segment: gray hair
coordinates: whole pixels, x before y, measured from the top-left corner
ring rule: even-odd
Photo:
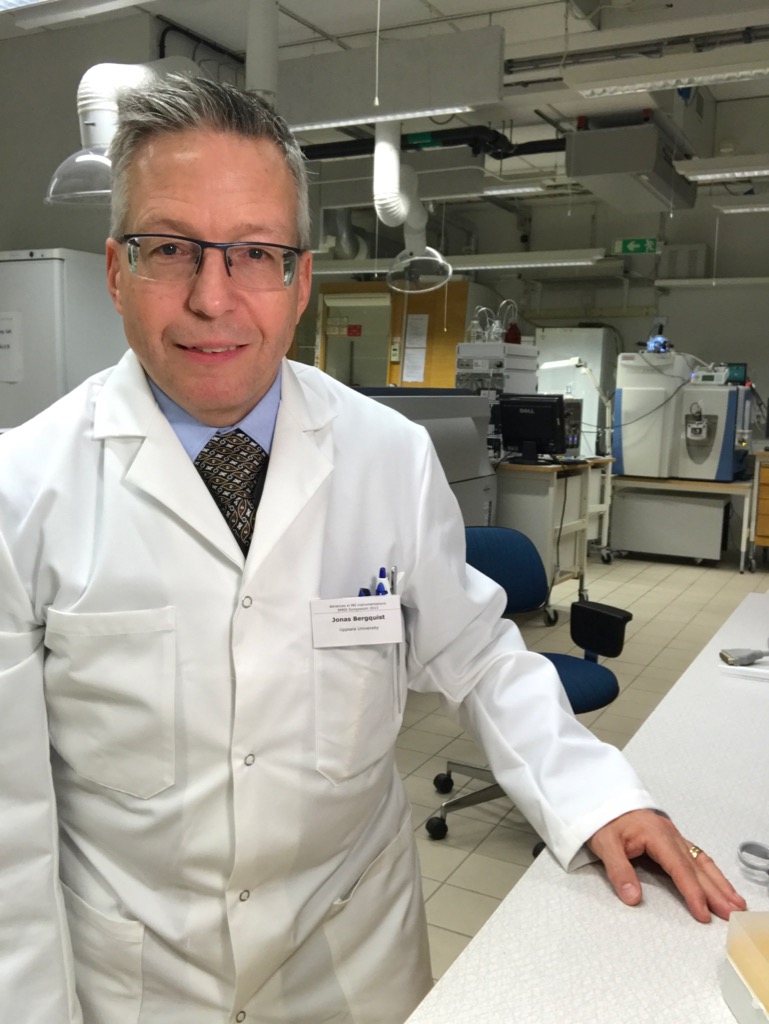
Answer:
[[[308,248],[310,243],[310,224],[307,173],[304,158],[298,143],[285,122],[270,105],[255,93],[204,78],[192,78],[174,75],[121,93],[118,99],[118,123],[109,151],[112,164],[111,236],[117,238],[126,230],[128,173],[137,151],[146,140],[161,134],[194,129],[209,129],[237,134],[247,138],[267,138],[278,146],[294,179],[297,193],[297,239],[299,247]]]

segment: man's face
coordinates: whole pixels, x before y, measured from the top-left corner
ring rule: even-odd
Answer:
[[[135,276],[128,268],[126,245],[107,240],[107,285],[123,321],[128,342],[151,379],[179,405],[203,422],[215,426],[233,425],[254,407],[272,384],[309,297],[311,272],[310,254],[301,255],[293,284],[278,291],[247,291],[228,277],[221,251],[206,250],[198,274],[189,282],[154,282]],[[279,148],[269,139],[249,139],[230,133],[191,130],[154,136],[138,150],[127,181],[127,233],[166,233],[219,242],[257,241],[296,246],[296,187]]]

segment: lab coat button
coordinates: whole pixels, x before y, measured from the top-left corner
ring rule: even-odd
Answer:
[[[255,757],[253,754],[249,754],[244,758],[244,762],[246,766],[250,766],[255,762]]]
[[[240,902],[244,902],[248,900],[250,896],[250,891],[244,889],[239,895]]]
[[[242,600],[242,607],[248,608],[252,605],[253,601],[250,596],[245,596]]]
[[[243,1022],[246,1018],[246,1013],[243,1011],[238,1012],[238,1013],[235,1018],[236,1022]]]

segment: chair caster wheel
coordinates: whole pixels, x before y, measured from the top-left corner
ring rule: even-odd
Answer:
[[[448,834],[448,827],[445,819],[438,817],[433,817],[427,820],[425,827],[430,837],[434,840],[441,840]]]
[[[541,842],[536,843],[532,850],[532,854],[534,858],[538,857],[546,848],[546,843],[543,841],[539,841]]]
[[[544,613],[544,621],[546,626],[550,627],[556,625],[559,617],[556,609],[547,608]]]
[[[444,794],[450,793],[454,787],[454,781],[450,774],[446,773],[438,773],[433,780],[433,784],[437,792]]]

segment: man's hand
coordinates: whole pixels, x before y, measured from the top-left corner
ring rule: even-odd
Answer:
[[[620,816],[598,830],[588,841],[587,845],[604,864],[609,879],[620,900],[629,905],[639,904],[642,897],[641,885],[630,860],[646,853],[667,872],[682,895],[691,913],[697,920],[705,923],[710,921],[712,912],[725,920],[733,910],[746,910],[746,903],[724,876],[710,857],[684,838],[668,818],[649,810],[637,810]]]

